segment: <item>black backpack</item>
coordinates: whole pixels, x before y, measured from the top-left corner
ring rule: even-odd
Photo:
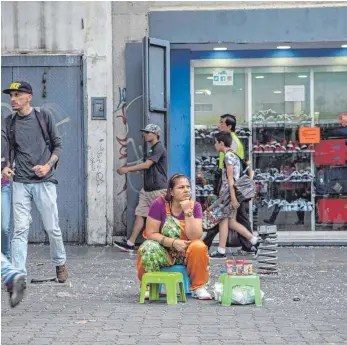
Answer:
[[[34,112],[37,119],[40,125],[43,137],[47,146],[48,146],[51,153],[53,152],[53,144],[48,131],[47,123],[44,116],[43,111],[40,107],[34,107]],[[15,154],[15,121],[16,116],[15,112],[11,117],[9,129],[9,156],[10,164],[12,167],[13,163]],[[57,161],[55,164],[55,169],[57,166]]]

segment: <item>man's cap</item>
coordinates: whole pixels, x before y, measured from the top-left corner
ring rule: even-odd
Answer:
[[[2,91],[2,92],[6,94],[10,94],[11,91],[17,91],[24,92],[30,94],[32,94],[32,89],[31,85],[27,82],[23,81],[14,81],[16,82],[12,82],[9,88]]]
[[[159,135],[161,130],[159,126],[154,124],[148,124],[145,128],[140,130],[140,131],[145,132],[149,132]]]

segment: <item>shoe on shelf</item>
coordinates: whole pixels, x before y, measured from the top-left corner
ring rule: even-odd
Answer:
[[[290,153],[291,152],[295,151],[295,149],[292,141],[289,141],[288,145],[287,143],[287,149]]]
[[[270,219],[264,219],[263,222],[269,225],[274,225],[275,222]]]
[[[273,152],[273,148],[272,150],[271,145],[269,141],[264,147],[264,152]]]
[[[192,291],[192,297],[196,298],[200,300],[212,300],[212,298],[210,294],[204,286]]]
[[[282,152],[286,152],[287,150],[287,141],[285,140],[284,139],[281,143],[281,150]]]
[[[213,252],[209,255],[210,259],[226,259],[226,254],[222,254],[217,250]]]
[[[22,274],[17,274],[14,278],[10,288],[8,288],[10,300],[10,304],[12,308],[13,308],[19,304],[23,299],[26,287],[26,275]]]
[[[135,250],[135,246],[134,245],[132,246],[128,245],[127,242],[115,241],[114,242],[114,246],[115,246],[120,249],[127,252],[133,252]]]

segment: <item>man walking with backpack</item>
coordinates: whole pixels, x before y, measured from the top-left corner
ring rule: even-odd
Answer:
[[[49,237],[52,263],[56,268],[57,279],[61,284],[67,280],[68,274],[65,263],[66,255],[61,232],[59,225],[56,188],[57,181],[54,177],[57,162],[62,149],[61,140],[54,120],[51,114],[38,108],[31,107],[30,102],[32,98],[32,89],[29,83],[22,81],[12,83],[3,93],[11,95],[11,105],[15,113],[5,118],[5,125],[2,129],[9,140],[9,161],[7,165],[2,171],[2,177],[8,180],[13,178],[13,202],[14,230],[12,242],[12,262],[15,267],[25,271],[27,253],[29,226],[29,220],[32,200],[34,201],[42,219],[44,227]]]

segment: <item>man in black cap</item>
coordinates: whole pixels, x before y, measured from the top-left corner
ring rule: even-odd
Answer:
[[[133,166],[119,168],[117,172],[121,175],[126,173],[144,170],[145,174],[144,183],[144,187],[139,194],[139,202],[135,212],[135,221],[132,233],[129,240],[121,242],[117,241],[114,242],[115,246],[125,251],[131,252],[134,251],[136,239],[143,228],[144,224],[144,218],[146,218],[153,201],[158,197],[162,195],[165,195],[167,186],[167,153],[165,148],[159,140],[160,136],[160,126],[153,124],[149,124],[142,130],[145,141],[151,144],[151,149],[145,157],[145,161],[143,163]]]
[[[65,263],[66,255],[61,232],[59,225],[56,188],[57,181],[54,177],[57,162],[62,149],[61,140],[54,119],[50,113],[39,108],[31,108],[32,90],[30,84],[24,81],[15,81],[3,93],[10,95],[12,109],[16,112],[5,118],[5,124],[2,128],[9,142],[9,160],[2,172],[2,177],[8,180],[13,179],[13,203],[14,231],[12,241],[12,262],[15,267],[25,272],[31,205],[31,201],[33,200],[41,216],[45,230],[49,237],[52,263],[56,268],[57,280],[62,283],[66,281],[68,275]]]

